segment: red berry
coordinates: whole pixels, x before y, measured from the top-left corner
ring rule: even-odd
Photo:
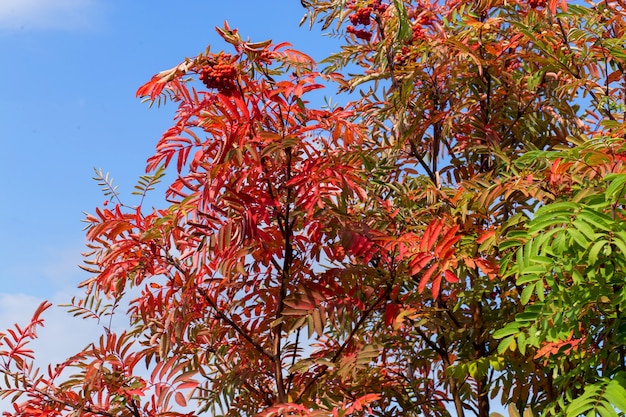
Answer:
[[[547,3],[547,0],[529,0],[529,2],[528,3],[531,8],[536,9],[541,7],[545,7]]]
[[[361,7],[354,13],[349,16],[349,19],[353,25],[368,25],[371,23],[371,19],[372,7]]]
[[[356,38],[368,41],[371,39],[372,35],[370,32],[363,30],[357,29],[352,26],[348,26],[346,30],[348,33],[352,33]]]
[[[236,82],[237,70],[231,62],[230,55],[225,54],[218,57],[217,62],[210,62],[200,70],[199,78],[207,88],[214,88],[223,94],[230,95],[236,90]]]

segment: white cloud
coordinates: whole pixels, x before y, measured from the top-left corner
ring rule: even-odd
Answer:
[[[0,5],[0,30],[79,30],[92,29],[97,23],[103,10],[99,0],[1,0]]]
[[[101,328],[93,321],[73,317],[63,308],[54,304],[50,309],[43,313],[44,327],[37,330],[38,338],[33,341],[31,346],[35,351],[38,365],[45,366],[49,363],[58,363],[82,349],[94,336],[99,334]],[[22,327],[28,324],[37,307],[43,300],[29,295],[0,293],[0,329],[13,328],[16,323]],[[53,302],[68,302],[67,298],[61,301],[57,298]]]

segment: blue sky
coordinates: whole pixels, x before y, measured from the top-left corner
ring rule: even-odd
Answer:
[[[298,25],[305,11],[296,0],[270,2],[189,0],[183,3],[159,0],[144,1],[110,0],[0,0],[0,13],[0,172],[0,329],[28,321],[36,305],[45,298],[57,303],[68,302],[72,294],[78,294],[75,285],[87,276],[78,268],[85,242],[81,218],[105,200],[92,178],[94,167],[111,173],[123,194],[129,194],[162,132],[170,126],[175,107],[150,108],[135,97],[136,90],[154,74],[204,50],[211,43],[213,52],[226,46],[213,30],[226,20],[244,36],[256,40],[290,41],[297,48],[316,58],[325,57],[332,48],[332,41]],[[60,307],[45,315],[47,326],[40,334],[38,350],[42,363],[61,360],[81,347],[98,328],[70,317]]]
[[[171,1],[71,0],[2,0],[0,7],[0,53],[4,62],[0,74],[0,118],[2,151],[0,155],[0,186],[3,192],[0,215],[1,249],[0,275],[3,285],[2,292],[47,296],[61,286],[72,285],[78,274],[73,266],[79,261],[83,240],[81,218],[103,199],[92,177],[94,166],[109,171],[119,184],[122,192],[130,192],[159,136],[170,124],[174,106],[150,109],[135,98],[135,90],[154,74],[204,50],[207,44],[215,45],[212,51],[224,46],[213,30],[225,20],[254,40],[290,41],[297,47],[316,57],[324,56],[323,44],[330,40],[297,25],[304,12],[298,1],[281,1],[279,9],[254,1],[221,2],[213,1],[189,1],[177,6]]]

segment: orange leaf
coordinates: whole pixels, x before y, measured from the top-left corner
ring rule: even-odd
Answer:
[[[549,0],[548,3],[548,8],[553,15],[557,14],[556,13],[557,6],[559,2],[559,0]],[[563,0],[564,3],[565,0]]]
[[[493,279],[494,278],[497,271],[496,267],[494,267],[490,261],[486,259],[480,258],[476,258],[475,261],[476,265],[487,275],[489,279]]]
[[[476,243],[480,245],[495,234],[495,230],[486,230],[476,239]]]

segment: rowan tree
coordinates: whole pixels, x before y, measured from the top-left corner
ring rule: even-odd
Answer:
[[[248,41],[227,25],[217,30],[226,43],[222,52],[206,51],[154,76],[136,94],[151,103],[175,102],[178,107],[173,126],[159,139],[136,188],[140,203],[127,203],[101,171],[97,177],[111,202],[86,218],[89,249],[82,267],[93,275],[82,284],[86,295],[71,301],[70,312],[88,319],[127,314],[128,326],[122,334],[106,326],[100,339],[47,371],[36,372],[28,345],[49,304],[44,302],[28,325],[9,330],[2,340],[3,396],[14,396],[13,416],[97,416],[218,415],[233,416],[488,415],[494,401],[541,415],[617,415],[626,411],[625,305],[626,229],[623,223],[626,188],[624,6],[620,1],[570,4],[553,0],[464,1],[304,0],[305,21],[344,41],[340,49],[320,64],[285,43]],[[147,208],[143,197],[166,177],[170,178],[162,208]],[[324,87],[340,106],[319,106],[308,94]]]

